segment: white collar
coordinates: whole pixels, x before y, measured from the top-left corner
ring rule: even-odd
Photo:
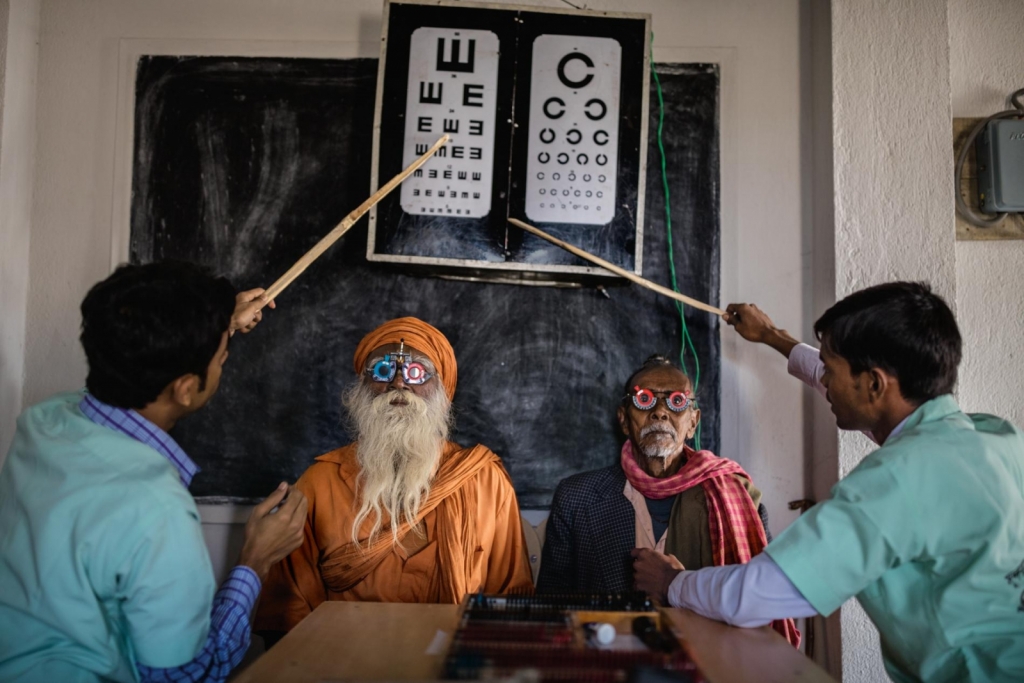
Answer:
[[[910,416],[910,414],[899,423],[896,426],[890,433],[885,440],[882,445],[884,445],[892,440],[898,436],[905,426]]]

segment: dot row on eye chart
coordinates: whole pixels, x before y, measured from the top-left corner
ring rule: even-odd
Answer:
[[[583,182],[590,182],[593,180],[593,176],[589,173],[585,173],[579,176],[574,171],[570,171],[566,176],[566,179],[570,182],[574,182],[578,179],[582,179]],[[551,174],[551,180],[558,181],[562,180],[562,174],[556,171]],[[544,171],[539,171],[536,175],[537,180],[545,180],[547,177]],[[597,182],[604,183],[607,181],[607,177],[603,174],[599,174],[597,177]]]
[[[604,192],[599,190],[595,192],[590,190],[582,191],[578,189],[574,189],[570,188],[566,189],[561,189],[561,195],[565,197],[572,196],[578,198],[582,197],[591,198],[589,197],[603,198]],[[539,188],[538,194],[543,195],[550,194],[551,197],[557,197],[560,191],[556,188],[551,188],[549,192],[544,188]]]

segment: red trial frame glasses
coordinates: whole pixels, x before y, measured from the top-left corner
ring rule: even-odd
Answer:
[[[673,412],[679,413],[684,411],[697,401],[688,391],[656,391],[638,386],[634,386],[633,393],[627,395],[623,398],[629,398],[637,409],[647,411],[654,409],[659,399],[664,400],[668,408]]]

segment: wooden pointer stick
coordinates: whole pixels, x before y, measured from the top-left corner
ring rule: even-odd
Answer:
[[[556,238],[533,226],[514,218],[508,218],[508,222],[526,231],[544,239],[578,256],[648,289],[691,306],[723,317],[726,311],[691,298],[638,276],[574,246]]]
[[[272,301],[284,291],[299,275],[341,237],[370,209],[430,159],[434,153],[450,140],[447,134],[441,137],[430,149],[378,190],[348,215],[344,219],[305,254],[283,275],[267,289],[262,298],[267,302]]]

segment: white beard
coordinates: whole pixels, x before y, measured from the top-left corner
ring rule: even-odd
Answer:
[[[657,426],[651,425],[643,429],[640,436],[641,438],[640,449],[647,458],[664,460],[675,454],[678,450],[678,446],[676,442],[677,436],[674,430],[668,429],[663,429]],[[649,435],[660,432],[663,435],[652,439],[646,439]]]
[[[352,539],[358,542],[361,525],[372,513],[374,523],[367,541],[368,546],[381,530],[384,519],[391,520],[391,531],[396,546],[399,541],[398,529],[403,519],[415,525],[421,504],[428,497],[436,468],[449,434],[451,422],[451,403],[439,383],[425,400],[409,391],[393,391],[376,394],[361,380],[344,393],[343,402],[357,438],[357,459],[361,468],[356,487],[360,504],[352,526]],[[408,405],[391,405],[391,401],[400,396],[407,401]]]

